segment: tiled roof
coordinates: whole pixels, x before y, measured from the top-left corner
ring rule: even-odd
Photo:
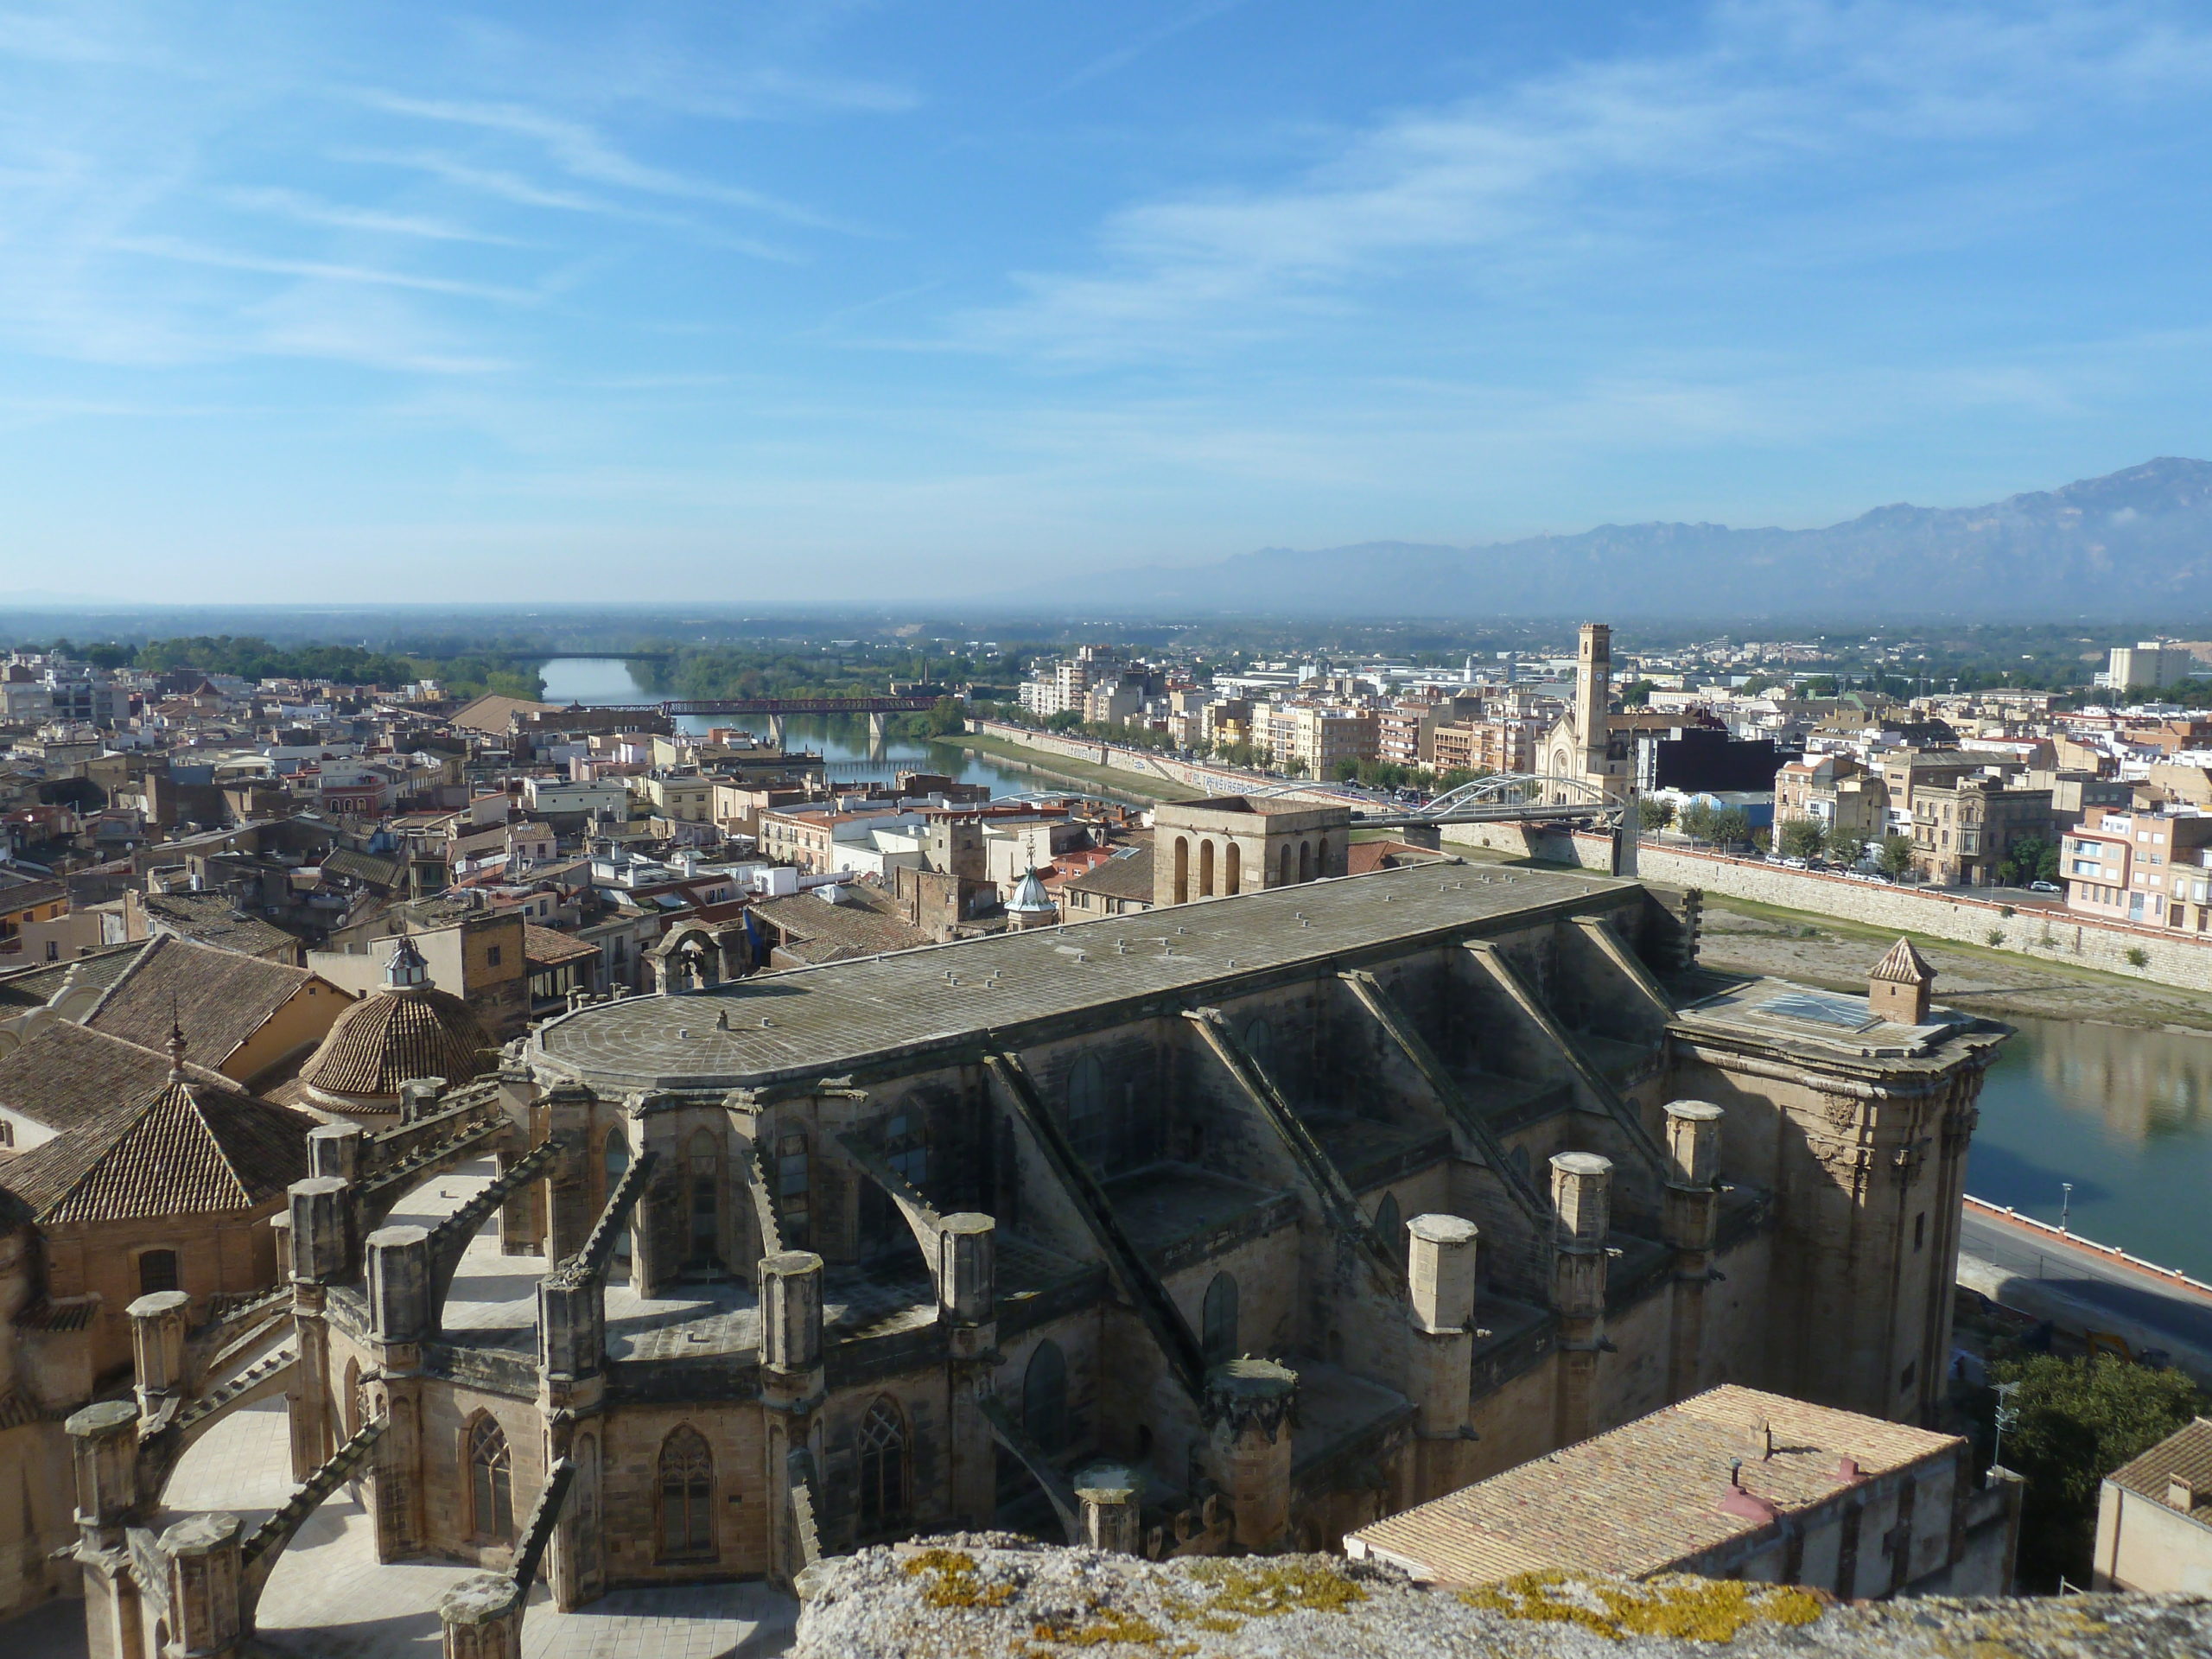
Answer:
[[[598,948],[557,930],[526,923],[524,928],[524,949],[526,959],[533,966],[550,966],[599,955]]]
[[[1375,1554],[1439,1582],[1472,1586],[1543,1569],[1639,1577],[1662,1571],[1771,1522],[1721,1507],[1738,1459],[1743,1489],[1782,1515],[1817,1506],[1857,1482],[1955,1452],[1958,1438],[1752,1389],[1726,1384],[1363,1529],[1352,1536]],[[1856,1476],[1843,1471],[1847,1456],[1856,1463]]]
[[[64,1020],[42,1027],[30,1040],[0,1056],[0,1103],[51,1129],[66,1131],[88,1124],[124,1102],[148,1100],[166,1081],[169,1067],[165,1055]],[[188,1076],[213,1085],[232,1087],[219,1073],[187,1059]]]
[[[308,1173],[307,1137],[316,1120],[246,1095],[202,1068],[190,1067],[183,1082],[170,1082],[166,1057],[65,1022],[50,1027],[0,1060],[0,1099],[61,1133],[0,1166],[0,1183],[43,1223],[121,1220],[255,1207]]]
[[[311,1090],[356,1096],[395,1096],[403,1083],[417,1077],[439,1077],[458,1084],[492,1069],[491,1039],[461,998],[433,988],[378,988],[345,1010],[300,1072],[300,1080]]]
[[[1065,885],[1067,889],[1103,895],[1110,899],[1134,899],[1150,904],[1154,893],[1154,861],[1153,846],[1143,842],[1122,855],[1111,857],[1087,873],[1070,879]]]
[[[2114,1471],[2107,1478],[2128,1491],[2164,1504],[2167,1501],[2170,1481],[2177,1478],[2190,1482],[2196,1498],[2192,1512],[2202,1516],[2207,1506],[2212,1504],[2212,1420],[2199,1418]]]
[[[809,893],[769,900],[754,907],[754,914],[778,936],[784,954],[806,963],[817,963],[848,960],[915,947],[930,942],[929,936],[892,910],[888,898],[861,884],[850,885],[851,900],[835,904]]]
[[[1347,849],[1347,874],[1355,875],[1411,865],[1451,861],[1452,855],[1401,842],[1389,841],[1353,842]]]
[[[283,930],[238,910],[231,899],[218,893],[146,894],[143,900],[147,915],[163,928],[201,943],[257,957],[298,946],[298,939]]]
[[[28,1007],[45,1006],[61,988],[67,975],[74,969],[79,984],[105,990],[127,971],[149,944],[147,940],[105,947],[73,959],[45,963],[0,975],[0,1007]]]
[[[219,1066],[316,976],[308,970],[175,937],[156,938],[107,993],[86,1023],[92,1028],[153,1050],[162,1047],[173,1024],[181,1027],[193,1052],[207,1063]],[[348,1000],[336,987],[322,983],[321,988],[336,1003]]]
[[[405,870],[400,862],[348,849],[335,849],[323,856],[321,866],[325,874],[358,880],[370,886],[391,889],[404,883]]]
[[[470,701],[448,716],[448,725],[504,738],[509,734],[511,716],[516,713],[551,712],[556,705],[487,693]]]
[[[1870,978],[1911,984],[1931,983],[1936,976],[1935,972],[1908,938],[1900,937],[1888,952],[1871,971]]]

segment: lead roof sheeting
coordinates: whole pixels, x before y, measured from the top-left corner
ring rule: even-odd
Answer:
[[[1368,952],[1427,934],[1494,932],[1522,914],[1633,890],[1605,878],[1516,869],[1510,876],[1450,865],[1388,871],[1061,926],[1036,929],[749,979],[707,992],[636,998],[582,1008],[543,1026],[532,1039],[533,1052],[559,1071],[624,1086],[728,1086],[791,1070],[842,1070],[866,1058],[1123,1001],[1194,991],[1226,978]],[[729,1014],[729,1030],[715,1028],[719,1012]]]

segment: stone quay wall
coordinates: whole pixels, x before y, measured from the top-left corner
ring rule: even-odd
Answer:
[[[2010,906],[2003,901],[1948,892],[1923,892],[1909,887],[1865,881],[1646,840],[1637,849],[1637,874],[1643,879],[1960,943],[1992,946],[2028,957],[2197,990],[2212,990],[2212,937],[2202,941],[2156,930],[2101,922],[2056,910]],[[2143,953],[2140,965],[2128,959],[2131,950]]]
[[[969,718],[968,730],[1103,767],[1168,779],[1215,796],[1249,794],[1283,785],[1283,779],[1239,769],[1191,761],[1093,738],[1046,732],[996,720]],[[1283,789],[1280,798],[1312,801],[1325,804],[1364,804],[1356,798],[1319,784]]]

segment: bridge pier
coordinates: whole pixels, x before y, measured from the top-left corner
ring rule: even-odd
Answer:
[[[885,749],[887,742],[887,715],[880,711],[872,711],[868,715],[868,751],[872,758],[880,756]]]
[[[785,741],[785,722],[784,715],[772,713],[766,716],[766,734],[772,746],[780,751],[784,748]]]

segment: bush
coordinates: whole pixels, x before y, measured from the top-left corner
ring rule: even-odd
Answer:
[[[2141,946],[2131,946],[2125,953],[2125,959],[2132,966],[2139,969],[2146,968],[2150,959],[2148,951]]]
[[[1993,928],[1986,934],[1986,942],[1992,946],[1999,946],[2004,943],[2005,935],[2001,928]]]
[[[2019,1569],[2024,1584],[2050,1591],[2062,1573],[2077,1584],[2089,1580],[2098,1486],[2111,1471],[2190,1422],[2201,1402],[2193,1382],[2180,1371],[2153,1370],[2108,1356],[2075,1359],[2045,1355],[2002,1360],[1991,1367],[1992,1382],[2018,1384],[2011,1402],[2018,1417],[2002,1436],[2002,1461],[2025,1479]],[[1967,1407],[1984,1427],[1986,1446],[1997,1402],[1994,1389],[1985,1389]]]

